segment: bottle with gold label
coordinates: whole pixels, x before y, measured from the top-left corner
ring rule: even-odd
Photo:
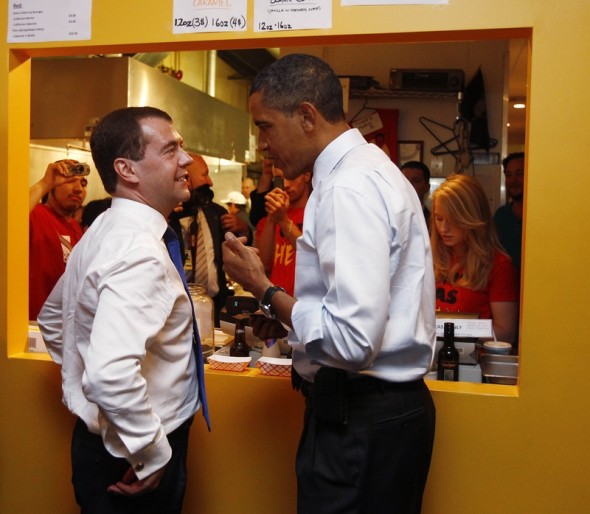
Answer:
[[[246,320],[250,317],[245,314],[239,314],[233,317],[236,319],[234,339],[232,346],[230,348],[230,356],[237,357],[249,357],[250,349],[246,341],[245,328]]]
[[[454,323],[450,322],[444,322],[444,334],[443,345],[438,354],[437,371],[437,379],[445,381],[458,381],[459,377],[459,354],[454,343]]]

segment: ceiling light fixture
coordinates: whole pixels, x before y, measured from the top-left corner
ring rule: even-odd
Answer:
[[[512,106],[516,109],[525,109],[526,106],[525,103],[516,103]]]

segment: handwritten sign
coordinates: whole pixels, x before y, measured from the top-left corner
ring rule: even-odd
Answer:
[[[245,31],[247,27],[247,0],[175,0],[173,11],[173,34],[210,32],[236,32]]]
[[[383,129],[383,124],[381,118],[377,112],[375,112],[364,118],[357,120],[352,123],[353,128],[355,128],[359,130],[363,136],[379,130]]]
[[[309,29],[324,29],[332,27],[332,0],[254,0],[254,32],[266,32]]]
[[[8,24],[7,43],[16,43],[53,41],[86,40],[91,39],[91,22],[92,0],[8,0]]]

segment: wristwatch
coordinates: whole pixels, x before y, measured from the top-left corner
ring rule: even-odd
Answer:
[[[271,319],[276,319],[276,314],[273,309],[271,305],[271,301],[272,297],[276,292],[280,291],[285,292],[283,288],[275,285],[268,288],[265,292],[262,299],[259,303],[259,307],[263,314],[267,317]]]

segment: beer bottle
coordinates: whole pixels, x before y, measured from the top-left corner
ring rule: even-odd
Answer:
[[[239,314],[235,316],[236,321],[235,328],[234,340],[232,345],[230,348],[230,356],[235,357],[249,357],[250,349],[246,342],[245,330],[245,326],[246,320],[250,317],[245,314]]]
[[[437,379],[447,381],[458,381],[459,377],[459,354],[454,344],[454,323],[450,322],[444,322],[444,334],[443,345],[438,354],[437,371]]]

